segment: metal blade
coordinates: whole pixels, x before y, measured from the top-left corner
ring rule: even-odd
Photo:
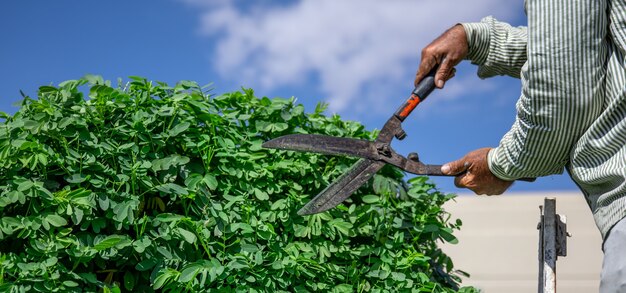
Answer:
[[[361,159],[352,166],[350,170],[342,175],[327,187],[319,194],[298,211],[298,215],[306,215],[318,213],[328,210],[338,205],[346,199],[361,186],[379,170],[386,164],[381,161],[375,161],[367,159]]]
[[[279,137],[266,142],[261,145],[265,148],[283,149],[287,150],[318,153],[334,155],[347,155],[373,159],[377,158],[377,152],[373,142],[364,140],[313,134],[292,134]]]

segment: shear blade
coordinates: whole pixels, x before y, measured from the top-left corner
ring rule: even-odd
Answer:
[[[306,152],[311,152],[334,155],[346,155],[372,159],[376,158],[377,152],[371,141],[356,139],[313,134],[292,134],[279,137],[263,143],[263,148],[270,148],[297,151]]]
[[[319,194],[298,211],[298,215],[307,215],[324,212],[325,211],[335,207],[341,203],[360,187],[380,169],[386,164],[380,161],[375,161],[368,159],[361,159],[352,166],[350,170],[339,177]]]
[[[292,134],[273,139],[261,145],[265,148],[270,148],[306,152],[311,152],[334,155],[344,155],[360,157],[361,159],[354,164],[347,172],[343,174],[328,186],[302,208],[298,212],[299,215],[308,215],[323,212],[335,207],[341,203],[365,183],[379,170],[385,165],[385,162],[378,160],[378,152],[373,142],[365,140],[329,136],[313,134]]]

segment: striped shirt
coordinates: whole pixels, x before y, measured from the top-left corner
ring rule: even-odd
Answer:
[[[626,64],[624,58],[626,51],[626,1],[596,0],[557,1],[553,0],[527,0],[528,27],[513,27],[488,16],[479,23],[464,24],[469,46],[468,59],[479,66],[478,75],[482,78],[498,75],[508,75],[521,78],[522,88],[521,95],[516,105],[517,113],[515,122],[496,148],[491,150],[488,157],[490,170],[499,178],[509,180],[525,177],[536,177],[561,173],[566,169],[585,195],[601,233],[604,238],[612,226],[626,215]]]

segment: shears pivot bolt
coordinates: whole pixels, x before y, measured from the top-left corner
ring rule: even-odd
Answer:
[[[388,144],[380,144],[376,146],[377,149],[379,154],[380,154],[387,157],[391,156],[391,150]]]

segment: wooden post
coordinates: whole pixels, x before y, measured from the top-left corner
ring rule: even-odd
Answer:
[[[553,198],[545,198],[543,208],[540,206],[541,215],[538,227],[539,231],[539,276],[538,293],[556,293],[556,263],[558,256],[566,256],[567,252],[566,237],[568,236],[566,228],[566,216],[556,214],[556,200]]]

